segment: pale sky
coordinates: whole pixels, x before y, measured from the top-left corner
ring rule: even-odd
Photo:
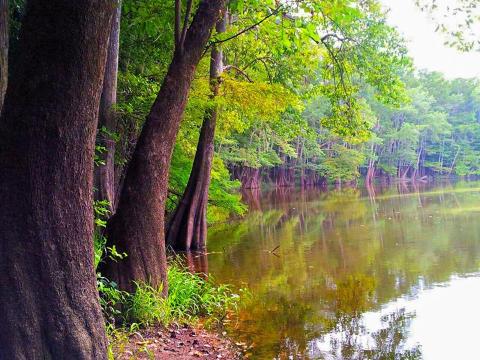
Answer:
[[[383,5],[391,10],[388,16],[389,23],[397,28],[407,41],[407,45],[416,67],[419,69],[426,69],[432,71],[440,71],[448,78],[465,77],[463,78],[476,77],[480,77],[480,52],[473,51],[468,53],[463,53],[457,50],[444,45],[445,38],[443,34],[435,32],[436,25],[429,17],[429,15],[422,12],[417,8],[413,0],[380,0]]]

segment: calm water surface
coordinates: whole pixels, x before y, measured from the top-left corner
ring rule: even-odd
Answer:
[[[238,341],[251,345],[251,359],[480,359],[480,183],[471,182],[431,186],[396,185],[388,188],[364,189],[347,188],[328,191],[313,190],[301,191],[284,189],[262,194],[253,192],[244,195],[252,211],[242,220],[214,227],[209,234],[209,258],[196,258],[195,262],[219,281],[251,289],[252,297],[241,312],[239,321],[229,324],[228,332]]]

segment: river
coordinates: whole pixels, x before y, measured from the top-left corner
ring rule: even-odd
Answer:
[[[263,193],[251,192],[244,195],[250,206],[249,214],[243,219],[212,227],[209,232],[209,258],[195,257],[194,261],[199,270],[207,272],[219,282],[233,284],[235,289],[248,288],[251,294],[240,311],[238,319],[228,324],[228,332],[235,340],[250,345],[249,356],[254,359],[480,359],[478,343],[480,314],[480,182],[458,182],[432,185],[397,184],[389,187],[332,189],[328,191],[282,189]]]

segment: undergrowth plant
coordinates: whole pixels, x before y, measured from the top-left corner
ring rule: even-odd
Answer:
[[[117,289],[116,284],[102,277],[99,277],[99,291],[102,298],[101,302],[107,321],[119,324],[126,328],[133,326],[150,326],[156,324],[167,326],[171,324],[194,324],[201,318],[205,318],[208,325],[220,322],[226,317],[228,313],[236,311],[238,307],[240,296],[232,291],[228,285],[216,285],[211,278],[205,278],[198,274],[191,273],[178,262],[173,261],[168,268],[168,276],[169,290],[167,298],[162,296],[162,287],[156,289],[144,283],[135,283],[136,291],[130,294]]]

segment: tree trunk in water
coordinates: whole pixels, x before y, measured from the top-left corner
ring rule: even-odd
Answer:
[[[95,198],[98,200],[108,200],[111,214],[114,214],[115,204],[115,165],[114,161],[115,155],[115,140],[110,135],[116,131],[116,118],[114,106],[115,106],[117,97],[117,80],[118,70],[119,48],[120,23],[121,15],[121,0],[117,0],[116,9],[112,23],[106,64],[99,112],[98,133],[100,137],[100,145],[105,148],[102,158],[103,164],[98,165],[95,169],[95,183],[96,187]]]
[[[4,97],[6,92],[8,80],[8,54],[9,40],[8,9],[8,0],[0,0],[0,112],[3,106]]]
[[[214,107],[206,111],[200,134],[195,157],[187,186],[168,227],[166,238],[167,244],[178,250],[186,251],[193,250],[198,250],[202,251],[206,249],[207,227],[207,219],[206,215],[208,199],[208,193],[211,177],[211,170],[214,153],[214,138],[218,109],[214,104]],[[211,51],[210,68],[210,85],[212,89],[212,100],[218,95],[221,78],[223,71],[223,54],[220,47],[213,46]],[[216,27],[217,33],[223,33],[226,29],[225,17],[218,22]]]
[[[282,164],[274,168],[274,175],[275,183],[276,187],[286,187],[293,186],[295,181],[295,170],[289,166],[289,161],[285,154],[282,158]]]
[[[216,110],[212,110],[205,118],[202,127],[192,170],[186,189],[169,225],[166,238],[169,245],[178,250],[188,251],[189,250],[204,250],[206,245],[207,227],[206,214],[208,198],[208,190],[210,182],[210,173],[214,150],[213,144],[216,120],[217,115]]]
[[[29,0],[18,44],[18,56],[12,63],[12,73],[0,122],[0,280],[0,359],[106,359],[107,343],[104,324],[99,302],[93,260],[93,211],[92,207],[93,161],[95,134],[109,31],[113,10],[113,2],[105,0]]]
[[[129,254],[126,258],[117,262],[111,261],[104,264],[102,271],[110,279],[115,281],[121,290],[134,291],[134,281],[148,282],[152,286],[157,288],[163,284],[164,293],[167,293],[165,238],[164,229],[165,203],[168,187],[168,176],[173,147],[186,104],[189,91],[196,67],[201,57],[213,27],[219,18],[225,5],[225,0],[202,0],[186,35],[185,43],[177,48],[157,98],[148,116],[127,170],[116,213],[109,221],[107,227],[107,238],[110,245],[115,245],[118,250]]]
[[[277,169],[275,180],[276,186],[279,187],[287,187],[289,186],[289,182],[287,176],[287,170],[286,170],[284,165],[280,165]]]
[[[295,169],[293,166],[293,164],[290,164],[290,168],[289,166],[286,171],[287,173],[287,186],[295,186]]]
[[[411,180],[414,181],[416,180],[418,172],[419,172],[420,163],[421,155],[423,151],[423,143],[420,147],[419,152],[417,158],[416,167],[414,169]]]
[[[373,182],[373,179],[375,175],[375,164],[374,160],[370,159],[365,180],[367,185],[368,183],[370,186]]]
[[[301,176],[301,186],[304,187],[310,187],[313,185],[314,181],[313,177],[309,169],[302,169]]]
[[[400,175],[400,180],[405,181],[407,180],[407,175],[410,169],[410,165],[409,164],[403,174],[401,172],[401,168],[399,169]]]
[[[261,206],[261,194],[260,189],[256,188],[257,189],[242,189],[241,193],[242,197],[242,202],[244,202],[248,207],[249,211],[261,211],[262,207]]]
[[[260,173],[261,169],[257,168],[253,168],[244,166],[241,170],[240,180],[242,184],[242,189],[259,189],[260,187]]]

